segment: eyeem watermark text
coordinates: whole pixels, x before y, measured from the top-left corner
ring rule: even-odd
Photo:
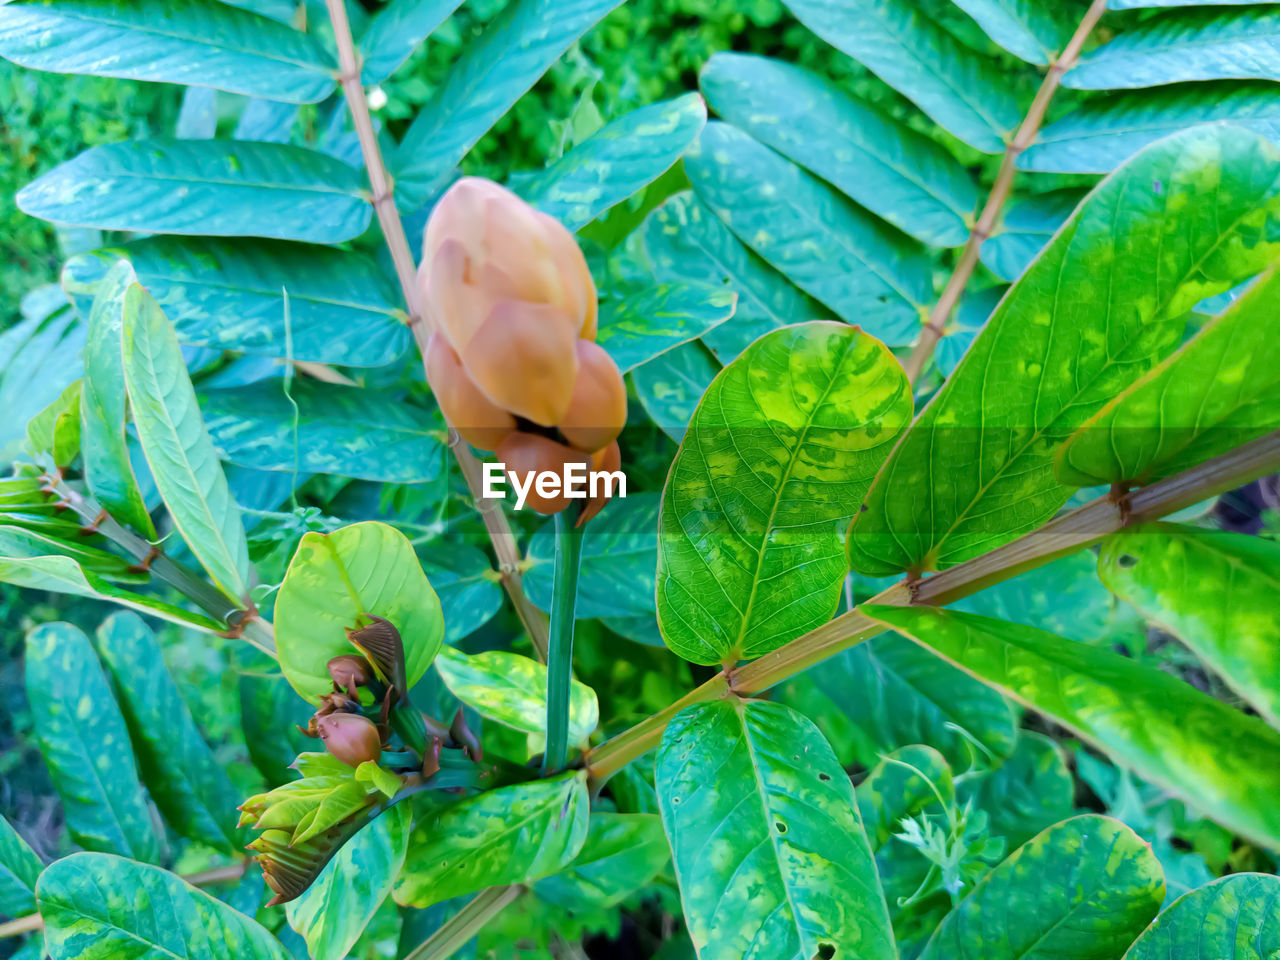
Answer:
[[[488,462],[484,464],[482,497],[486,499],[504,499],[508,480],[516,494],[515,510],[523,509],[530,491],[543,498],[565,497],[571,499],[595,499],[600,496],[626,498],[626,477],[622,471],[589,471],[585,462],[570,462],[565,465],[563,474],[552,471],[528,471],[522,472],[507,470],[504,462]]]

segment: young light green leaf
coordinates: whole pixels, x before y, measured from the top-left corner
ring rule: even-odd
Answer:
[[[0,55],[26,67],[50,71],[212,87],[242,94],[299,103],[318,102],[333,92],[335,67],[315,39],[281,23],[211,0],[130,0],[129,4],[102,0],[16,0],[0,7]]]
[[[1070,20],[1068,14],[1074,8],[1069,4],[1040,0],[955,0],[956,4],[972,17],[994,42],[1024,60],[1042,66],[1049,66],[1063,50],[1070,39],[1075,25]],[[1085,8],[1083,3],[1080,7],[1081,14]]]
[[[1070,816],[1074,805],[1074,782],[1061,750],[1052,738],[1027,730],[1021,730],[1013,753],[994,769],[964,778],[958,791],[962,802],[970,800],[988,815],[991,835],[1006,838],[1007,849],[1013,850],[1056,823]]]
[[[259,924],[172,874],[155,867],[100,853],[78,853],[55,862],[41,876],[37,891],[40,913],[45,922],[46,945],[53,960],[119,960],[123,958],[200,957],[204,960],[290,960],[284,948]]]
[[[1063,76],[1063,87],[1079,89],[1114,89],[1148,87],[1183,81],[1226,79],[1259,79],[1280,80],[1280,56],[1275,43],[1280,33],[1280,12],[1263,5],[1230,10],[1201,9],[1167,12],[1122,33],[1080,59],[1077,65]]]
[[[389,892],[404,863],[412,821],[410,805],[403,804],[391,808],[345,843],[312,884],[300,897],[286,904],[286,914],[290,926],[304,937],[312,960],[345,960]]]
[[[802,293],[739,242],[731,230],[692,193],[687,191],[671,197],[649,215],[643,227],[644,246],[656,278],[662,282],[690,281],[720,286],[737,294],[737,308],[731,320],[706,332],[703,341],[723,363],[735,359],[748,344],[767,331],[818,317],[818,310]],[[694,397],[694,402],[711,379],[710,375]],[[662,426],[665,420],[655,415],[655,420]],[[681,434],[688,417],[680,422]]]
[[[930,746],[920,744],[906,746],[885,754],[855,789],[857,804],[871,850],[875,853],[900,830],[902,822],[934,807],[955,802],[955,787],[951,769],[941,754]]]
[[[470,656],[448,647],[443,647],[435,661],[436,667],[449,690],[462,703],[474,709],[484,717],[526,733],[545,735],[547,715],[547,667],[530,658],[506,651],[488,651]],[[596,728],[600,716],[595,692],[587,685],[573,679],[570,686],[569,703],[569,742],[575,745],[584,742]]]
[[[129,456],[126,438],[127,409],[122,353],[122,333],[125,293],[138,280],[128,263],[118,262],[112,267],[105,259],[101,263],[106,270],[89,311],[88,330],[85,348],[85,376],[80,408],[85,479],[91,493],[113,517],[148,539],[156,539],[156,532],[138,485]]]
[[[134,747],[143,781],[169,824],[181,835],[228,852],[240,846],[243,840],[236,828],[238,796],[223,768],[205,742],[165,665],[158,641],[140,618],[133,613],[118,613],[105,620],[97,632],[97,649],[114,684]]]
[[[1280,664],[1274,652],[1280,632],[1280,545],[1261,538],[1167,523],[1141,525],[1106,538],[1098,563],[1099,576],[1108,588],[1174,634],[1264,717],[1280,726]]]
[[[514,0],[489,24],[480,38],[470,43],[430,101],[420,111],[392,159],[398,202],[402,209],[413,210],[425,202],[463,156],[581,35],[619,4],[622,0]]]
[[[980,247],[981,262],[1002,280],[1013,282],[1019,277],[1079,204],[1084,195],[1080,190],[1066,189],[1025,197],[1010,204],[1002,217],[1000,226]]]
[[[1201,127],[1157,142],[1097,186],[1004,298],[953,374],[911,426],[877,477],[848,536],[850,564],[861,573],[878,577],[909,569],[946,569],[1037,527],[1067,501],[1072,491],[1053,477],[1053,459],[1059,446],[1093,413],[1156,363],[1179,341],[1189,309],[1207,296],[1226,290],[1273,261],[1280,250],[1280,152],[1252,133],[1228,127]],[[988,387],[993,376],[1001,381],[998,392]],[[1150,264],[1158,256],[1161,269],[1153,275]]]
[[[79,456],[81,436],[80,408],[83,382],[76,379],[64,389],[61,394],[27,423],[27,447],[32,454],[47,454],[58,468],[68,467]]]
[[[855,59],[915,103],[934,120],[967,144],[988,153],[1000,153],[1022,115],[1012,91],[996,64],[964,46],[910,0],[785,0],[785,4],[803,24],[824,40]]]
[[[292,382],[287,395],[281,382],[273,379],[204,394],[203,410],[214,445],[226,460],[239,465],[263,470],[330,474],[385,482],[425,483],[439,476],[445,454],[443,429],[429,412],[405,405],[400,393],[372,388],[348,387],[302,379]]]
[[[361,81],[364,86],[375,86],[390,77],[412,54],[461,4],[461,0],[392,0],[373,17],[358,43],[362,59]]]
[[[1267,960],[1280,952],[1280,923],[1277,905],[1280,901],[1280,877],[1255,873],[1237,873],[1214,881],[1181,897],[1159,915],[1124,955],[1124,960]]]
[[[919,245],[860,210],[833,189],[736,128],[717,121],[708,125],[685,159],[685,169],[700,199],[749,247],[849,323],[855,323],[892,346],[911,342],[916,337],[932,287],[930,265]]]
[[[1143,779],[1165,789],[1224,826],[1269,847],[1280,844],[1280,811],[1273,800],[1280,791],[1280,734],[1255,717],[1245,715],[1168,674],[1104,649],[1085,645],[1040,630],[975,615],[924,607],[862,606],[864,613],[894,628],[988,684],[1067,727]]]
[[[1090,814],[1068,820],[1044,831],[995,868],[946,918],[921,953],[921,960],[1086,960],[1116,956],[1157,914],[1165,894],[1163,872],[1149,845],[1118,820]]]
[[[234,602],[244,602],[250,572],[246,538],[241,519],[204,423],[175,332],[155,300],[136,282],[125,291],[122,318],[123,366],[126,389],[138,436],[156,485],[177,529],[216,585]]]
[[[680,345],[709,333],[733,317],[737,296],[731,291],[704,283],[674,283],[650,287],[619,297],[605,299],[600,302],[597,340],[624,373]]]
[[[632,380],[639,401],[656,425],[678,443],[682,440],[689,422],[698,403],[720,369],[719,363],[701,344],[691,342],[664,353],[636,368],[632,373]]]
[[[405,352],[411,337],[398,293],[378,266],[359,254],[322,247],[243,239],[232,241],[161,236],[73,257],[64,266],[62,280],[67,293],[79,303],[96,295],[110,267],[121,258],[130,261],[139,281],[165,309],[182,342],[264,356],[359,367],[387,365]],[[285,296],[288,301],[288,331],[286,327]]]
[[[968,238],[970,222],[978,201],[976,188],[965,169],[938,143],[852,98],[826,80],[799,67],[764,57],[722,51],[714,55],[702,70],[698,83],[718,115],[829,183],[856,202],[922,242],[947,247],[961,246]]]
[[[372,209],[364,195],[362,176],[355,168],[322,153],[290,144],[253,142],[153,140],[116,143],[91,148],[26,185],[14,200],[26,214],[54,222],[102,229],[215,236],[248,236],[335,244],[359,236],[369,224]]]
[[[159,847],[145,793],[135,767],[127,728],[90,641],[81,631],[66,623],[47,623],[28,632],[26,644],[25,683],[36,735],[54,786],[63,801],[63,810],[70,836],[84,849],[120,853],[139,860],[154,861],[159,858]]]
[[[795,958],[856,956],[862,960],[897,958],[887,910],[849,779],[815,726],[782,704],[734,699],[691,705],[668,724],[657,758],[655,777],[662,818],[671,845],[686,923],[701,960],[737,960],[747,955]]]
[[[698,406],[665,484],[659,524],[657,614],[665,641],[678,654],[697,663],[718,664],[761,655],[831,618],[846,571],[837,528],[856,511],[876,469],[912,413],[910,387],[898,362],[883,344],[852,326],[812,321],[763,336],[718,375]]]
[[[460,802],[418,822],[412,834],[405,866],[395,883],[393,894],[398,903],[421,908],[494,885],[531,882],[556,873],[575,859],[587,837],[589,801],[583,772],[570,772],[551,778],[490,790]]]
[[[698,93],[689,93],[672,100],[644,106],[613,121],[551,165],[518,184],[518,192],[535,207],[559,220],[574,232],[657,179],[676,162],[706,124],[706,106]]]
[[[580,619],[652,614],[654,610],[655,568],[657,563],[659,498],[657,494],[641,493],[610,502],[582,531],[583,541],[575,616]],[[541,609],[550,611],[553,594],[555,541],[554,524],[548,521],[531,539],[527,559],[532,562],[524,574],[523,585],[530,600]]]
[[[4,817],[0,817],[0,915],[14,918],[35,912],[35,890],[38,877],[44,868],[44,864],[27,843]]]
[[[407,538],[394,528],[379,522],[362,522],[343,527],[330,534],[306,533],[300,542],[279,591],[275,606],[275,631],[281,669],[297,693],[310,703],[333,688],[326,664],[331,658],[356,652],[344,630],[357,627],[360,615],[382,616],[398,630],[404,643],[408,686],[412,687],[424,674],[442,645],[444,628],[440,602],[422,570]]]
[[[1280,427],[1280,340],[1272,327],[1280,294],[1280,268],[1272,268],[1226,311],[1206,324],[1191,340],[1120,393],[1075,431],[1056,456],[1057,479],[1074,486],[1093,486],[1109,483],[1145,483],[1180,472]]]
[[[595,813],[591,817],[586,841],[580,853],[567,868],[536,883],[532,889],[539,898],[574,912],[608,909],[647,884],[670,861],[670,852],[659,816],[652,814]]]
[[[1200,123],[1223,122],[1245,127],[1274,142],[1280,141],[1280,100],[1271,81],[1219,82],[1187,84],[1090,98],[1071,113],[1043,128],[1034,143],[1018,157],[1018,165],[1022,170],[1070,173],[1108,173],[1153,141]]]

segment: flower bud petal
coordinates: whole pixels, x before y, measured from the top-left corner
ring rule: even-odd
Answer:
[[[349,766],[356,767],[367,760],[375,760],[380,756],[382,745],[377,729],[373,722],[360,715],[345,713],[335,713],[318,718],[317,725],[322,739],[329,753]]]
[[[424,308],[433,331],[442,333],[456,350],[461,350],[487,318],[495,298],[468,280],[470,274],[478,272],[459,241],[447,240],[431,261],[424,260],[419,272]]]
[[[621,460],[619,444],[615,441],[593,455],[591,470],[598,472],[612,472],[621,470]],[[576,526],[580,527],[599,513],[610,498],[602,491],[599,495],[589,501],[581,514]]]
[[[578,363],[578,373],[568,410],[558,424],[561,433],[575,448],[586,451],[600,450],[616,439],[626,422],[627,406],[626,388],[616,364],[606,351],[594,342],[580,339],[575,346]]]
[[[551,305],[505,300],[495,304],[488,318],[459,354],[467,373],[488,398],[500,407],[543,426],[552,426],[559,422],[568,410],[577,374],[576,341],[559,308]]]
[[[438,405],[449,422],[469,444],[483,450],[494,450],[505,436],[516,428],[516,421],[513,415],[490,401],[468,376],[457,354],[441,333],[434,333],[429,340],[426,356],[426,375]]]
[[[374,676],[373,668],[363,657],[355,655],[341,655],[330,659],[327,663],[327,669],[334,683],[343,690],[349,691],[353,688],[367,685]]]
[[[516,431],[510,434],[497,449],[496,456],[505,466],[507,471],[515,473],[522,486],[527,482],[529,475],[544,471],[551,471],[563,477],[565,465],[570,462],[587,463],[587,455],[545,437]],[[572,501],[562,493],[553,497],[543,497],[537,493],[536,483],[530,481],[526,502],[528,506],[545,516],[563,511]]]

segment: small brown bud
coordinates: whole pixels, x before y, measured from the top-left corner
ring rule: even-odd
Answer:
[[[341,655],[327,661],[327,669],[334,683],[339,690],[345,690],[352,699],[357,699],[355,689],[361,686],[366,686],[374,676],[374,670],[367,660],[358,655]]]
[[[381,753],[382,743],[376,727],[372,722],[363,716],[347,713],[333,713],[316,719],[320,736],[330,754],[349,766],[357,767],[363,762],[377,760]]]

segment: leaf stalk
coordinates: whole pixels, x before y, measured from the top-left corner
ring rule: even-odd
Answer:
[[[573,674],[573,645],[577,592],[582,550],[582,532],[573,525],[579,510],[571,508],[554,515],[555,547],[554,578],[547,665],[547,736],[541,771],[544,776],[560,771],[567,764],[569,747],[570,688]]]

